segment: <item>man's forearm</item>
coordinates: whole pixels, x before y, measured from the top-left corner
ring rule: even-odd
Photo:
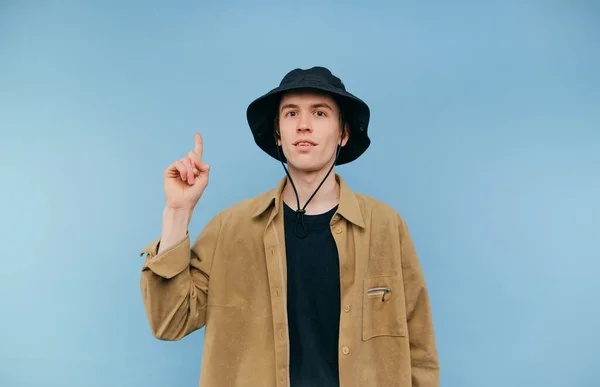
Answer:
[[[173,246],[185,238],[187,234],[189,225],[192,215],[193,209],[174,209],[166,207],[163,211],[162,230],[158,253],[159,254]]]

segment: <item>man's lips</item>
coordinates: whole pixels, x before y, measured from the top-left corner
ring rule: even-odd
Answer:
[[[293,145],[296,146],[316,146],[317,144],[311,140],[307,140],[306,139],[302,140],[295,141]]]

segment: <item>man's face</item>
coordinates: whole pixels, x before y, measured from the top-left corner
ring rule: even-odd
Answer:
[[[282,148],[289,167],[304,172],[315,172],[330,167],[335,158],[335,154],[341,138],[340,114],[339,109],[333,98],[321,94],[304,92],[302,93],[288,93],[282,99],[279,106],[279,126],[281,138],[276,141]],[[342,146],[346,144],[348,137],[346,133]]]

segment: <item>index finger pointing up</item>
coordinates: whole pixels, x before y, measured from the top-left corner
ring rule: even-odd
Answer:
[[[195,135],[195,147],[194,152],[198,154],[198,156],[202,157],[203,149],[203,142],[202,138],[200,134],[196,132]]]

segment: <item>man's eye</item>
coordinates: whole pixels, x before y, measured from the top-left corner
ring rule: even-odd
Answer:
[[[325,112],[321,111],[317,111],[317,115],[322,117],[326,115]]]
[[[289,112],[285,114],[288,116],[294,116],[296,112],[292,111]]]

